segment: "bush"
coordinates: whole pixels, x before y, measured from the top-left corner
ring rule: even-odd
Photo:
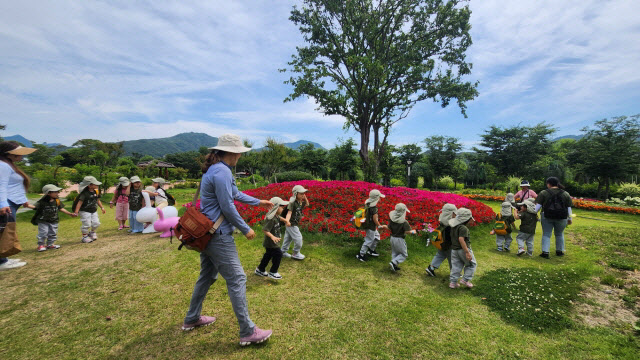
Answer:
[[[173,185],[173,189],[193,189],[197,188],[197,182],[189,181],[183,181],[185,182],[176,183]]]
[[[391,181],[391,186],[394,187],[399,187],[406,186],[406,182],[400,179],[392,178]]]
[[[509,178],[506,183],[506,191],[516,193],[519,189],[522,179],[521,179],[517,177],[509,177]]]
[[[617,193],[621,195],[623,197],[631,197],[631,198],[640,196],[640,186],[634,183],[622,183],[619,187]]]
[[[315,178],[310,173],[299,171],[289,171],[285,172],[277,173],[274,176],[273,182],[286,182],[304,180],[312,180]]]
[[[76,190],[72,190],[66,197],[66,200],[69,201],[74,201],[78,195],[78,192]]]
[[[255,183],[260,183],[264,182],[264,178],[261,176],[257,174],[254,174],[248,177],[247,176],[247,180],[252,183],[255,181]]]
[[[452,189],[454,184],[454,183],[453,179],[449,176],[443,176],[437,180],[437,184],[438,188],[447,189]]]

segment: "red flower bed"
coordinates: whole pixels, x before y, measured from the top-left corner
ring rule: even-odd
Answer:
[[[572,200],[573,204],[572,208],[589,210],[631,214],[640,215],[640,209],[636,208],[628,207],[610,206],[602,202],[596,202],[589,199],[583,199],[573,198]],[[494,196],[488,195],[470,194],[466,194],[462,196],[472,199],[482,200],[489,201],[496,201],[503,202],[505,197]]]
[[[307,196],[311,205],[302,212],[304,216],[299,226],[301,230],[359,237],[363,236],[363,232],[356,229],[349,221],[358,208],[363,207],[370,190],[379,189],[386,197],[378,203],[381,224],[386,224],[389,220],[389,212],[393,210],[396,204],[401,202],[405,204],[411,212],[407,215],[407,220],[414,229],[422,229],[424,223],[434,227],[438,225],[439,211],[445,203],[452,203],[459,207],[469,208],[478,223],[488,223],[494,218],[495,214],[489,206],[458,195],[420,190],[401,187],[397,188],[386,188],[373,183],[346,181],[296,181],[269,185],[261,188],[244,191],[244,193],[260,199],[269,199],[275,196],[288,200],[292,195],[291,191],[294,185],[301,185],[308,189]],[[250,206],[236,202],[237,209],[250,226],[262,221],[267,210],[263,208]]]

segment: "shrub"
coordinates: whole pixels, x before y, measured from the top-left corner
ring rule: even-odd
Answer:
[[[454,184],[454,183],[453,179],[449,176],[443,176],[437,180],[438,188],[447,189],[452,189]]]
[[[640,206],[640,197],[633,197],[627,196],[624,200],[624,202],[627,204],[625,205],[636,206]]]
[[[519,189],[520,183],[523,180],[517,177],[509,177],[509,178],[506,183],[506,191],[516,193]]]
[[[69,201],[74,201],[78,195],[78,192],[76,190],[72,190],[66,197],[66,200]]]
[[[631,198],[640,196],[640,186],[634,183],[622,183],[619,187],[617,192],[623,197],[631,197]]]
[[[247,180],[252,183],[255,181],[255,183],[260,183],[264,182],[264,178],[261,176],[257,174],[254,174],[248,177],[247,176]]]
[[[306,172],[298,171],[288,171],[286,172],[276,173],[274,176],[273,182],[285,182],[305,180],[313,180],[314,178],[312,174]]]
[[[406,184],[403,180],[394,178],[392,178],[391,181],[391,186],[393,187],[397,187],[406,186]]]

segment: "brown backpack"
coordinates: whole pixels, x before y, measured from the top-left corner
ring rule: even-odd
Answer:
[[[174,234],[181,243],[177,250],[181,250],[183,246],[188,249],[200,252],[204,251],[208,244],[212,236],[217,230],[225,217],[221,214],[215,224],[208,218],[195,206],[200,190],[200,184],[199,184],[191,206],[187,210],[180,218],[178,223],[173,229],[170,240],[171,244]]]

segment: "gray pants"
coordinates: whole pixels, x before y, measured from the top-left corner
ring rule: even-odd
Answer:
[[[193,323],[197,322],[201,314],[202,308],[202,304],[211,285],[217,280],[219,273],[226,280],[227,288],[229,297],[240,327],[240,337],[250,336],[253,332],[255,325],[250,319],[246,294],[246,276],[239,259],[234,239],[232,235],[225,235],[215,234],[205,249],[200,255],[201,266],[199,278],[196,282],[191,299],[190,306],[184,321],[186,323]]]
[[[96,230],[100,225],[99,217],[97,212],[92,213],[88,212],[81,211],[77,214],[80,217],[82,225],[81,228],[82,234],[88,234],[88,233]]]
[[[364,242],[362,246],[360,251],[360,255],[363,256],[366,254],[367,250],[374,251],[375,251],[376,248],[380,240],[380,235],[378,231],[376,230],[366,230],[366,235],[364,239]]]
[[[45,245],[46,240],[46,245],[53,245],[57,238],[58,227],[58,223],[38,222],[38,232],[37,239],[38,245]]]
[[[496,235],[496,239],[497,249],[499,250],[503,250],[503,243],[504,245],[504,249],[509,250],[511,244],[513,240],[510,232],[506,235]]]
[[[518,250],[524,250],[525,248],[525,242],[526,244],[527,254],[529,255],[533,255],[534,243],[534,238],[535,234],[530,234],[521,232],[520,231],[516,237],[516,239],[518,246]]]
[[[446,259],[448,260],[449,266],[451,270],[451,249],[446,249],[448,250],[438,250],[431,263],[431,265],[434,269],[438,269],[444,261]]]
[[[408,255],[407,247],[405,239],[391,236],[390,241],[391,245],[392,257],[391,262],[397,265],[403,262],[407,259]]]
[[[476,259],[470,246],[469,250],[472,256],[472,261],[467,260],[464,249],[452,250],[451,253],[452,267],[450,275],[450,283],[457,283],[461,275],[461,272],[464,270],[463,280],[467,281],[471,281],[475,272],[477,266]]]
[[[285,233],[284,238],[282,241],[282,245],[281,249],[283,253],[288,252],[292,241],[294,242],[293,251],[294,255],[295,254],[299,253],[303,244],[303,238],[298,227],[299,226],[291,226],[285,228]]]

